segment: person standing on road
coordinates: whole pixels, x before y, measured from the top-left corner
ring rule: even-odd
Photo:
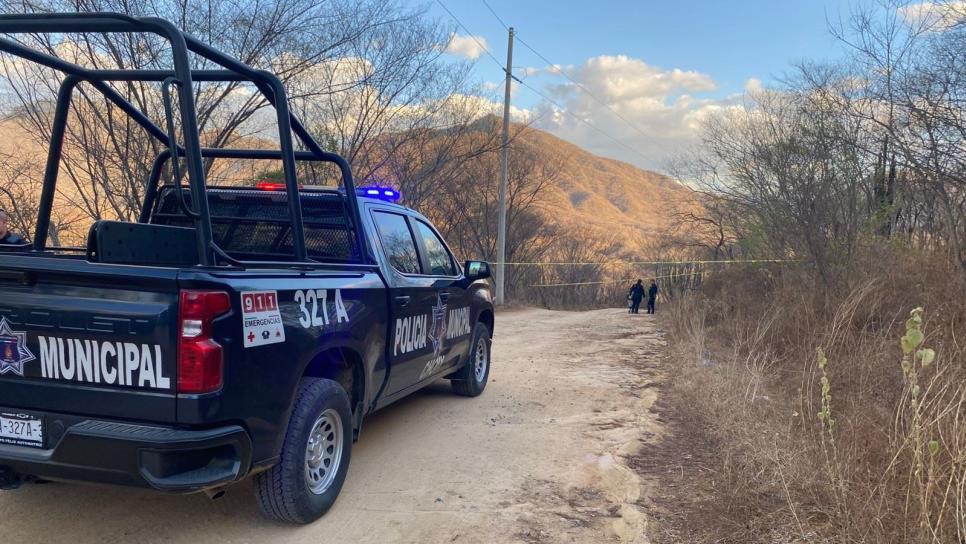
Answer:
[[[20,245],[26,243],[24,239],[19,235],[9,230],[9,223],[10,215],[4,210],[0,208],[0,244],[7,245]]]
[[[639,307],[644,296],[645,292],[642,279],[638,279],[636,283],[631,287],[630,292],[632,303],[630,310],[630,313],[637,314],[639,313]]]
[[[656,297],[659,290],[655,279],[651,279],[651,284],[648,289],[647,314],[655,314],[655,309]]]

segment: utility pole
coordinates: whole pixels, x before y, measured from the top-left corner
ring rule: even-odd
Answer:
[[[507,227],[507,205],[506,201],[508,181],[508,153],[510,118],[511,85],[513,80],[512,69],[512,61],[514,30],[511,26],[508,31],[508,44],[506,68],[505,97],[503,117],[503,128],[501,152],[501,178],[499,190],[499,209],[497,249],[496,302],[497,306],[505,303],[506,233]]]

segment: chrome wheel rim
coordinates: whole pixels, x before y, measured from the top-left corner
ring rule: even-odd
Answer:
[[[312,426],[307,442],[305,456],[305,476],[306,482],[311,492],[318,495],[324,493],[334,481],[340,466],[343,442],[342,423],[338,413],[333,409],[327,409],[319,417]]]
[[[474,374],[477,382],[482,382],[484,379],[486,374],[488,362],[487,346],[484,339],[480,338],[477,344],[474,357]]]

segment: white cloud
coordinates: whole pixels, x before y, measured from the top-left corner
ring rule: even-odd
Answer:
[[[495,115],[502,118],[504,105],[502,101],[497,102],[485,97],[474,95],[454,94],[447,97],[447,109],[460,112],[461,116],[473,119],[477,119],[487,115]],[[519,123],[526,123],[532,120],[533,113],[529,110],[511,105],[510,112],[511,121]]]
[[[906,5],[898,8],[899,15],[908,25],[917,27],[925,30],[942,31],[961,24],[966,23],[966,0],[947,0],[943,1],[926,1]]]
[[[757,78],[753,77],[747,80],[744,86],[745,91],[752,93],[759,92],[763,90],[763,84],[761,80]]]
[[[572,83],[567,82],[548,88],[554,98],[567,112],[562,112],[544,103],[533,112],[536,126],[575,143],[595,153],[619,159],[647,168],[661,170],[677,155],[696,142],[702,120],[715,111],[737,107],[741,95],[724,98],[710,98],[701,94],[718,90],[718,85],[710,75],[691,70],[677,69],[664,69],[624,55],[594,57],[577,66],[562,68],[568,76],[593,94],[596,100]],[[757,79],[749,79],[746,87],[761,84]],[[596,130],[575,117],[591,123],[601,130]]]
[[[617,101],[633,99],[662,98],[673,92],[696,92],[717,90],[717,86],[710,76],[694,71],[686,71],[678,69],[666,70],[647,64],[641,60],[622,55],[612,56],[604,55],[589,59],[581,66],[568,71],[596,94],[603,94]]]
[[[450,36],[450,39],[445,49],[447,53],[464,57],[471,60],[475,60],[485,53],[489,49],[486,40],[482,36],[462,35],[455,32]]]

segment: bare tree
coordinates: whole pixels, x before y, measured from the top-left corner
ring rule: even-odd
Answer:
[[[3,3],[4,12],[117,11],[139,16],[155,16],[168,19],[190,34],[257,68],[273,69],[285,83],[299,81],[291,98],[295,101],[321,100],[325,96],[342,90],[329,87],[328,82],[302,77],[319,66],[343,58],[361,43],[369,43],[387,27],[395,28],[424,16],[424,10],[405,7],[399,2],[331,0],[280,0],[276,2],[220,0],[202,3],[161,0],[133,3],[126,0],[41,0]],[[81,84],[76,94],[66,139],[62,170],[66,183],[61,185],[62,197],[94,219],[109,217],[132,219],[139,208],[152,159],[162,146],[95,90]],[[86,35],[28,35],[15,37],[28,45],[88,67],[156,69],[171,68],[170,54],[162,39],[148,35],[119,33]],[[273,138],[264,131],[266,118],[258,115],[267,105],[263,97],[239,82],[196,84],[195,95],[203,144],[222,148],[250,137]],[[52,102],[60,82],[59,75],[48,69],[3,56],[2,65],[18,120],[36,142],[47,143],[53,113]],[[113,89],[147,113],[156,123],[163,119],[163,107],[158,86],[142,82],[112,84]],[[194,68],[208,68],[209,61],[193,56]]]
[[[877,8],[859,9],[832,31],[849,49],[849,79],[855,83],[848,94],[838,97],[837,105],[876,135],[881,152],[873,151],[867,141],[863,147],[866,153],[875,153],[878,161],[876,192],[873,201],[880,214],[880,232],[896,233],[931,245],[941,240],[953,261],[966,273],[966,120],[962,114],[966,98],[966,61],[962,53],[966,45],[966,10],[956,2],[906,5],[889,0]]]
[[[538,286],[519,286],[515,295],[519,299],[540,304],[548,308],[565,308],[570,309],[596,307],[624,302],[620,294],[626,294],[630,282],[626,281],[626,267],[616,266],[611,262],[621,250],[620,234],[613,232],[607,233],[585,228],[572,228],[557,234],[548,250],[546,257],[553,262],[568,264],[523,269],[529,282]]]
[[[443,135],[449,142],[465,133],[466,127],[481,115],[481,99],[476,96],[478,90],[471,83],[471,64],[444,59],[443,54],[452,35],[452,28],[428,17],[411,16],[393,21],[370,32],[365,40],[358,40],[349,44],[342,58],[320,64],[299,78],[295,85],[321,86],[333,90],[323,97],[295,100],[296,108],[320,138],[349,161],[359,178],[367,179],[392,162],[398,162],[397,152],[406,148],[412,152],[411,142],[425,143],[428,136],[437,150],[445,150]],[[437,162],[422,160],[421,164]]]
[[[31,157],[0,152],[0,207],[10,214],[13,230],[29,238],[34,231],[38,214],[41,180],[36,164]],[[67,206],[61,206],[52,213],[50,228],[50,238],[53,245],[57,246],[61,245],[63,236],[70,240],[73,225],[81,221],[84,217],[82,213]]]
[[[772,255],[806,258],[813,264],[820,279],[827,284],[834,280],[843,255],[847,256],[853,248],[861,227],[863,202],[859,181],[866,178],[866,163],[854,152],[852,129],[844,115],[811,87],[775,92],[766,91],[753,96],[747,109],[728,111],[709,119],[703,130],[703,151],[695,156],[692,165],[693,179],[707,191],[725,200],[743,215],[746,229],[753,229]]]
[[[670,205],[670,221],[668,226],[651,245],[656,254],[679,254],[686,258],[708,259],[712,260],[733,259],[740,250],[739,243],[744,232],[742,226],[741,215],[728,199],[710,192],[699,190],[692,190],[688,199],[683,199]]]
[[[384,178],[393,180],[403,192],[408,205],[417,208],[432,200],[436,193],[448,194],[465,176],[465,169],[485,155],[496,153],[501,143],[499,130],[495,126],[496,118],[486,117],[474,120],[479,112],[468,108],[462,121],[455,121],[443,128],[422,127],[410,129],[403,134],[393,133],[385,135],[379,140],[391,140],[382,148],[387,158],[378,160],[380,167],[369,175],[378,179]]]
[[[463,136],[463,147],[454,151],[460,158],[445,168],[425,172],[428,179],[420,182],[423,190],[421,209],[426,212],[461,255],[492,260],[496,254],[498,198],[500,171],[499,154],[482,152],[499,132],[499,125],[491,118],[485,118],[473,125],[474,131]],[[541,205],[541,194],[551,185],[559,182],[562,175],[558,162],[537,150],[525,136],[526,127],[514,125],[513,143],[510,153],[507,201],[507,259],[512,262],[540,260],[550,248],[556,234],[555,229]],[[508,291],[522,282],[523,268],[510,267],[507,276]],[[440,135],[446,146],[452,136],[444,131]],[[443,176],[436,180],[437,171]]]

